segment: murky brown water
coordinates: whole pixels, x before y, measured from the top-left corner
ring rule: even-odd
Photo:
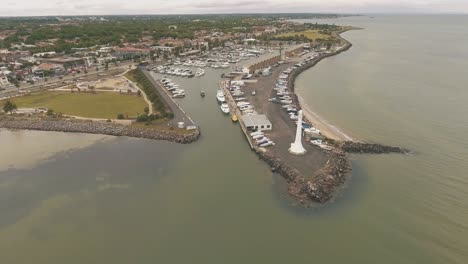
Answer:
[[[146,140],[40,132],[0,132],[0,263],[333,263],[464,263],[468,261],[468,194],[468,152],[468,103],[467,76],[468,46],[467,17],[377,17],[373,19],[363,17],[342,19],[338,22],[367,28],[344,34],[355,46],[348,52],[322,62],[298,79],[298,86],[313,109],[354,137],[383,143],[407,146],[417,151],[418,155],[353,156],[353,177],[336,201],[321,208],[306,210],[289,206],[289,199],[281,194],[282,183],[249,149],[238,127],[221,113],[215,99],[219,71],[209,70],[203,79],[175,79],[189,95],[181,103],[203,130],[202,139],[192,145],[182,145]],[[199,98],[201,89],[208,93],[206,98]]]

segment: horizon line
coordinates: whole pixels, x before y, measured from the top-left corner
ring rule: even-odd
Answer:
[[[123,16],[188,16],[195,15],[193,16],[214,15],[329,15],[358,16],[381,15],[468,15],[468,13],[458,12],[387,12],[381,11],[383,12],[354,13],[356,12],[342,12],[338,13],[328,12],[285,12],[281,13],[275,12],[249,12],[227,13],[147,13],[133,14],[129,13],[113,14],[87,14],[65,15],[56,15],[52,14],[46,15],[0,15],[0,18],[12,18],[33,17],[37,18],[56,17],[94,17],[98,16],[102,17]]]

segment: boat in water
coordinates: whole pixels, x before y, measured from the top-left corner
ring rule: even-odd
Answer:
[[[230,111],[229,106],[227,103],[222,103],[220,107],[223,113],[228,114],[229,114]]]
[[[185,93],[186,92],[180,91],[176,91],[178,92],[174,92],[172,96],[174,98],[182,98],[186,96]]]
[[[217,93],[216,97],[217,99],[220,103],[224,103],[226,101],[225,98],[224,94],[222,90],[218,90]]]
[[[239,121],[238,120],[237,114],[236,116],[235,114],[231,116],[232,123],[233,121],[234,123]]]

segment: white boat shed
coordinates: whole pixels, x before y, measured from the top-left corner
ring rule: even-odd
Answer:
[[[260,131],[267,130],[272,130],[272,125],[271,123],[265,115],[244,115],[240,118],[248,130],[256,130]]]

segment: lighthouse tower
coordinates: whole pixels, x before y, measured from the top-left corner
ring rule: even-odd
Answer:
[[[303,147],[302,142],[302,123],[303,113],[301,109],[298,113],[298,119],[296,133],[295,141],[292,143],[291,144],[291,148],[290,146],[289,151],[291,154],[298,155],[302,155],[306,153],[306,149]]]

